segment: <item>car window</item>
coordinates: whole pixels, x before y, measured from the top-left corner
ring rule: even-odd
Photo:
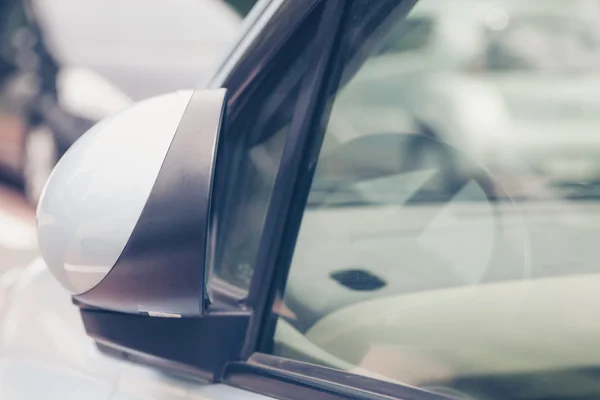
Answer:
[[[215,285],[215,278],[231,286],[230,290],[238,293],[240,298],[244,298],[249,288],[254,273],[257,253],[276,176],[280,166],[282,152],[289,130],[303,80],[310,67],[308,62],[322,10],[320,5],[310,12],[301,23],[297,30],[276,53],[266,69],[252,79],[252,87],[245,87],[242,95],[234,94],[235,99],[229,107],[218,162],[231,167],[223,186],[215,192],[221,210],[220,223],[214,258],[210,274],[211,286]]]
[[[289,270],[273,346],[276,355],[448,393],[465,393],[463,398],[524,399],[595,397],[599,396],[600,348],[596,345],[600,327],[593,317],[598,310],[600,212],[600,89],[600,65],[593,64],[600,53],[594,44],[600,28],[600,13],[585,12],[584,1],[541,2],[537,0],[419,0],[414,13],[388,12],[367,33],[361,51],[339,57],[345,66],[329,119]],[[442,33],[462,30],[450,46],[435,47],[422,60],[408,59],[399,51],[380,56],[381,51],[398,32],[422,34],[419,8],[443,25]],[[494,37],[511,48],[493,52],[495,66],[514,65],[515,56],[536,61],[536,68],[473,69],[469,59],[462,69],[445,60],[462,54],[487,57]],[[570,60],[557,57],[556,40],[574,52],[584,49],[586,70],[556,69],[554,64]],[[351,9],[342,43],[352,42],[357,34],[351,29],[366,17],[358,1]],[[537,41],[508,40],[518,27]],[[586,34],[569,34],[586,28]]]

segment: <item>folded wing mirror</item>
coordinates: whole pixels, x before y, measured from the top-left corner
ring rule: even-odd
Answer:
[[[72,293],[76,301],[84,306],[123,313],[164,317],[188,317],[201,316],[205,309],[204,267],[206,242],[216,149],[224,113],[226,91],[220,90],[184,91],[158,96],[141,102],[95,125],[72,146],[56,166],[47,183],[37,210],[38,237],[41,254],[49,268],[62,285]]]

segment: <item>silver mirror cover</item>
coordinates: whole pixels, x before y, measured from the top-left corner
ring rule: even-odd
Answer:
[[[37,209],[38,239],[42,257],[58,281],[82,303],[115,311],[161,315],[198,315],[202,308],[204,243],[206,232],[213,165],[225,101],[225,90],[183,91],[159,96],[140,102],[125,110],[98,123],[78,140],[58,163],[48,181]],[[185,283],[185,289],[177,286]]]

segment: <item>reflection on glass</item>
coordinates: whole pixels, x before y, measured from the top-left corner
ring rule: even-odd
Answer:
[[[276,354],[385,379],[479,399],[597,398],[600,394],[600,325],[594,317],[600,306],[600,206],[600,2],[581,0],[419,0],[406,19],[390,12],[358,52],[371,54],[357,71],[351,61],[334,103],[299,234],[283,300],[287,309],[278,322],[274,348]]]

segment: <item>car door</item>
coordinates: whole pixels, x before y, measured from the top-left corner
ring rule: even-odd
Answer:
[[[248,317],[248,326],[221,329],[212,339],[184,351],[220,351],[219,344],[238,339],[242,349],[212,370],[208,382],[197,370],[191,382],[175,376],[167,364],[100,346],[106,354],[155,365],[156,371],[141,365],[122,367],[110,398],[160,398],[151,388],[169,381],[167,398],[248,397],[255,393],[281,399],[334,399],[597,398],[598,325],[595,321],[597,265],[594,239],[598,221],[594,204],[580,203],[581,193],[553,184],[552,171],[510,170],[515,181],[534,171],[552,197],[518,197],[501,183],[507,174],[501,157],[472,158],[468,141],[463,149],[404,124],[396,131],[380,132],[359,107],[339,107],[353,102],[344,98],[359,70],[378,54],[378,48],[393,27],[402,24],[415,2],[407,0],[353,1],[316,0],[303,2],[275,1],[261,4],[246,36],[226,60],[211,85],[229,89],[227,116],[219,144],[212,209],[217,228],[212,234],[207,290],[211,307],[219,309],[224,320]],[[350,137],[339,131],[340,121],[367,121],[353,128]],[[424,0],[439,8],[459,2]],[[512,155],[513,148],[500,146],[493,150]],[[473,110],[484,114],[486,103]]]

